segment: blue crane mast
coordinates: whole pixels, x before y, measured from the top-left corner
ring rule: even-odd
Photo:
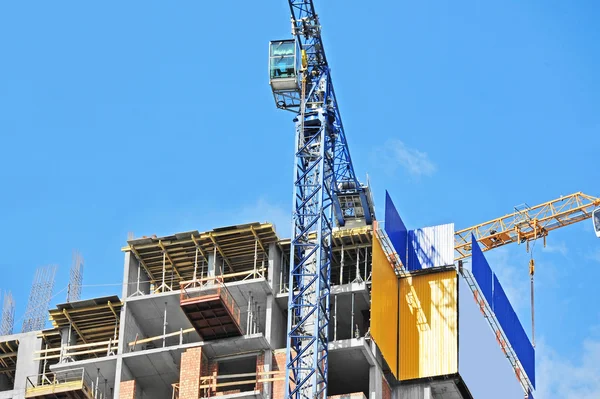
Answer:
[[[312,1],[289,0],[293,39],[289,40],[271,41],[269,51],[269,77],[277,108],[295,112],[295,146],[292,235],[290,253],[286,375],[286,397],[292,399],[327,398],[328,350],[328,331],[330,316],[330,301],[332,246],[332,232],[336,228],[370,225],[374,218],[374,209],[369,187],[360,183],[354,170],[321,37],[321,27]]]

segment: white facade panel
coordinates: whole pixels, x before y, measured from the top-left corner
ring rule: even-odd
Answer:
[[[454,261],[454,223],[416,229],[409,232],[409,243],[408,270],[415,270],[443,266],[453,265]]]
[[[473,295],[464,279],[459,277],[459,373],[474,398],[496,399],[523,398],[524,392],[517,380],[511,365],[503,353],[490,326],[484,317],[474,299]]]

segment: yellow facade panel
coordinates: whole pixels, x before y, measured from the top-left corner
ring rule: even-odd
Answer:
[[[398,378],[397,368],[398,360],[398,332],[397,328],[398,324],[398,285],[399,281],[383,250],[378,238],[374,234],[373,245],[372,272],[371,309],[371,334],[381,351],[383,356],[395,377]]]
[[[399,326],[399,377],[400,381],[453,374],[458,372],[458,338],[457,291],[457,271],[445,271],[417,275],[400,279]]]

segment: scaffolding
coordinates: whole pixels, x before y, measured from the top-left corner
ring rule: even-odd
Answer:
[[[22,332],[29,332],[43,329],[47,318],[47,312],[53,291],[57,266],[53,265],[39,267],[36,271],[27,306],[25,316],[22,326]]]

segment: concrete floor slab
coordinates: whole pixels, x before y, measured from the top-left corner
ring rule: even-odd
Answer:
[[[102,391],[106,385],[106,394],[110,394],[111,390],[114,390],[116,378],[116,370],[117,356],[111,356],[99,358],[89,359],[72,362],[60,363],[51,366],[50,369],[55,372],[64,371],[74,369],[84,368],[86,374],[90,381],[96,382],[96,377],[98,377],[99,387]]]
[[[369,384],[370,368],[375,364],[375,360],[370,350],[368,343],[364,338],[329,342],[329,382],[328,395],[338,395],[362,392],[367,396],[369,392]]]

